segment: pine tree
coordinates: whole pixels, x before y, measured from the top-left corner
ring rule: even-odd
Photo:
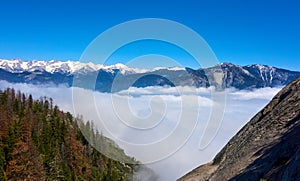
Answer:
[[[38,100],[33,100],[32,95],[26,96],[19,91],[12,89],[8,89],[0,92],[0,180],[14,180],[18,179],[23,180],[114,180],[112,181],[125,180],[133,172],[134,164],[119,163],[108,158],[97,151],[94,147],[107,149],[118,155],[126,160],[131,160],[131,158],[126,156],[123,151],[112,141],[97,132],[95,127],[92,121],[83,122],[82,116],[74,117],[69,113],[65,113],[53,104],[53,100],[43,97]]]

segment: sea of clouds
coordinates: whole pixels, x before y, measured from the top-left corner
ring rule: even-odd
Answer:
[[[228,89],[222,93],[223,106],[220,106],[215,92],[214,88],[165,87],[132,88],[114,94],[95,92],[88,90],[77,88],[71,88],[63,85],[59,86],[22,84],[14,84],[4,81],[0,81],[0,90],[9,87],[20,90],[26,94],[32,94],[35,99],[46,96],[51,97],[60,109],[71,112],[76,115],[81,114],[85,120],[93,120],[97,128],[106,136],[110,137],[120,145],[125,151],[128,154],[143,162],[157,174],[159,180],[175,180],[186,173],[200,165],[211,161],[213,158],[228,141],[233,136],[260,110],[264,107],[281,88],[265,88],[250,90],[244,90]],[[207,144],[201,146],[201,140],[204,134],[207,129],[213,129],[214,134],[210,134],[210,138]],[[214,125],[208,124],[212,121],[216,121]],[[212,117],[212,113],[217,114],[217,117]],[[221,121],[212,120],[217,118]]]

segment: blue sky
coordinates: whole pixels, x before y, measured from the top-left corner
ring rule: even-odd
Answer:
[[[163,18],[179,22],[191,28],[201,35],[209,44],[221,62],[230,62],[242,65],[257,63],[277,66],[294,70],[300,70],[299,60],[300,56],[300,4],[297,0],[273,1],[260,1],[256,0],[250,1],[237,0],[217,1],[178,0],[168,1],[151,0],[137,1],[128,0],[78,1],[36,1],[31,0],[25,1],[0,1],[0,58],[10,59],[15,58],[26,60],[39,59],[78,60],[89,43],[102,32],[111,27],[123,22],[139,18]],[[127,51],[121,50],[110,63],[126,61],[121,58],[130,58],[135,56],[134,51]],[[144,53],[161,53],[155,49],[152,43],[146,43]],[[198,68],[185,58],[179,59],[180,63],[185,66]],[[170,48],[169,56],[176,56],[175,48]]]

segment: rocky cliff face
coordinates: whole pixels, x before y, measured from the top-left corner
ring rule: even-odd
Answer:
[[[250,120],[228,143],[217,155],[212,162],[208,163],[197,168],[180,179],[181,181],[204,180],[251,180],[256,181],[261,179],[272,180],[296,180],[300,178],[300,77],[299,77],[280,91],[265,108]]]

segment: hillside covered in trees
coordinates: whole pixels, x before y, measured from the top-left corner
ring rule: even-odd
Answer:
[[[4,91],[0,91],[0,180],[110,180],[114,181],[125,180],[132,180],[134,171],[140,167],[134,159],[129,157],[111,140],[103,136],[97,132],[94,132],[90,122],[84,123],[80,118],[75,118],[69,113],[65,113],[52,103],[52,99],[42,98],[34,101],[31,95],[27,96],[20,92],[13,89],[8,89]],[[124,162],[117,162],[105,156],[92,147],[82,134],[79,128],[83,126],[85,129],[89,129],[98,147],[103,147],[112,151],[120,157],[130,160],[132,164],[127,164]]]

